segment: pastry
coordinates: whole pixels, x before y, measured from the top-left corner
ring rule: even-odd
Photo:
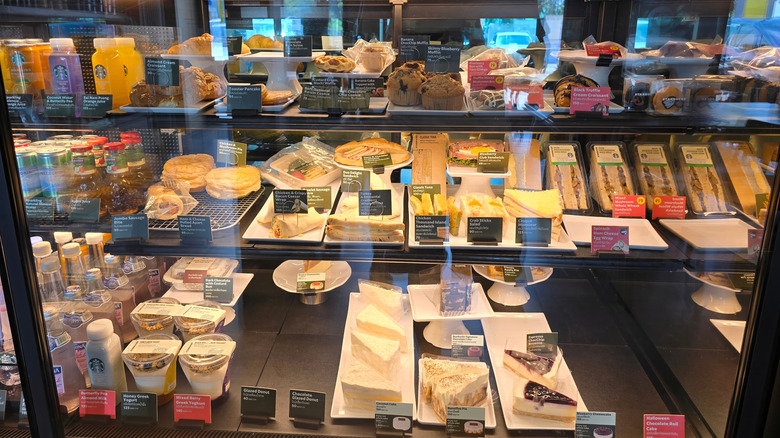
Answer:
[[[556,189],[537,191],[532,191],[509,189],[505,189],[503,201],[505,209],[509,215],[515,218],[529,217],[552,218],[552,224],[551,237],[552,241],[559,241],[562,230],[562,221],[563,209],[560,192]]]
[[[673,173],[669,165],[664,146],[660,144],[637,144],[636,147],[637,164],[636,168],[637,174],[637,179],[642,193],[648,197],[648,205],[652,208],[652,198],[656,196],[677,196],[678,192]]]
[[[309,208],[307,214],[278,214],[273,217],[271,221],[271,233],[274,238],[289,238],[298,236],[304,233],[321,227],[325,222],[325,217],[321,214],[317,212],[315,208]]]
[[[464,105],[464,96],[465,90],[460,81],[455,79],[448,74],[437,74],[424,82],[420,88],[420,93],[422,97],[422,104],[424,109],[429,110],[461,110]]]
[[[650,96],[650,84],[641,82],[631,85],[626,91],[624,97],[624,105],[627,110],[632,111],[645,111],[649,108]]]
[[[441,267],[440,284],[433,296],[434,304],[442,316],[457,316],[472,312],[472,289],[473,279],[470,265],[464,265],[448,264]]]
[[[359,361],[355,361],[341,376],[341,384],[345,405],[351,408],[374,411],[376,401],[398,402],[402,402],[402,397],[400,385],[389,380],[384,377],[372,368]]]
[[[152,185],[147,191],[147,205],[144,211],[147,211],[147,215],[152,219],[165,220],[169,220],[174,219],[181,214],[184,208],[183,202],[175,191],[161,185]]]
[[[515,380],[513,395],[513,404],[512,409],[514,413],[518,414],[565,422],[574,422],[576,417],[577,407],[577,401],[563,394],[541,384],[533,381]]]
[[[593,186],[593,195],[603,211],[610,213],[613,209],[613,195],[631,195],[635,194],[634,186],[629,169],[623,156],[623,149],[618,145],[594,145],[591,154],[591,182]]]
[[[407,150],[399,144],[380,138],[370,138],[363,140],[350,142],[337,147],[334,156],[334,160],[339,163],[350,166],[363,167],[362,157],[384,154],[390,154],[393,164],[398,164],[409,160],[409,154]]]
[[[680,145],[679,147],[683,160],[680,170],[687,189],[688,197],[692,210],[699,213],[710,212],[728,212],[723,185],[713,166],[709,149],[706,145]]]
[[[162,178],[177,181],[185,181],[189,184],[190,192],[198,192],[204,190],[206,185],[206,174],[216,167],[212,156],[207,154],[192,154],[190,155],[183,155],[171,158],[164,165],[162,174]]]
[[[476,167],[479,153],[486,152],[503,152],[505,148],[503,141],[497,140],[460,140],[456,141],[452,141],[449,146],[448,151],[447,164],[457,166]]]
[[[575,145],[569,144],[549,144],[547,157],[548,163],[548,167],[547,184],[548,188],[555,188],[561,193],[564,210],[588,210],[589,204],[585,180],[581,169],[577,161],[577,155],[575,151]]]
[[[206,176],[206,190],[210,196],[219,199],[231,199],[242,198],[259,189],[261,185],[261,181],[259,169],[253,166],[236,166],[232,167],[224,167],[211,170]]]
[[[360,62],[366,72],[379,73],[390,63],[394,57],[391,47],[385,43],[365,44],[360,53]]]
[[[211,55],[211,47],[214,37],[206,32],[203,35],[191,38],[180,44],[175,45],[170,48],[167,53],[170,54],[193,55]]]
[[[277,41],[263,35],[257,34],[249,38],[245,43],[249,48],[256,49],[266,49],[270,48],[277,49],[283,49],[283,42]]]
[[[653,96],[652,102],[654,111],[661,114],[676,114],[682,111],[684,100],[682,91],[678,88],[674,86],[665,86],[658,90]]]
[[[541,384],[553,389],[557,386],[558,380],[557,374],[562,360],[560,350],[555,358],[549,358],[515,350],[505,349],[503,357],[503,364],[519,376]]]
[[[180,71],[181,82],[183,95],[184,104],[188,106],[192,106],[203,100],[213,100],[224,96],[227,92],[227,86],[219,77],[211,73],[207,73],[196,67],[189,67]]]
[[[472,96],[471,98],[477,109],[486,109],[501,110],[506,109],[505,98],[505,94],[504,90],[486,90],[488,89],[475,92],[472,92]]]
[[[466,362],[444,359],[438,359],[427,357],[423,357],[420,362],[420,379],[423,392],[423,397],[425,401],[430,402],[432,398],[434,384],[440,377],[449,375],[455,373],[469,373],[480,374],[484,371],[488,371],[486,364],[479,362]]]
[[[756,207],[756,195],[770,193],[771,188],[757,158],[753,153],[752,148],[749,143],[741,142],[718,141],[714,143],[723,162],[726,172],[742,209],[745,213],[758,217],[758,211]]]
[[[559,107],[570,107],[571,95],[571,87],[598,87],[599,85],[592,79],[579,74],[577,75],[571,75],[561,78],[554,86],[553,90],[555,105]]]
[[[365,333],[358,330],[351,330],[351,353],[357,359],[373,369],[386,379],[392,381],[396,380],[400,366],[400,344],[398,340],[392,340]]]
[[[403,298],[403,294],[400,287],[380,282],[365,280],[358,281],[361,302],[376,306],[380,310],[387,314],[395,320],[399,320],[402,316],[404,311]]]
[[[356,317],[356,327],[361,331],[368,334],[387,339],[399,341],[399,347],[401,354],[407,351],[407,340],[405,331],[398,323],[385,313],[372,304],[368,304]]]
[[[422,63],[414,62],[407,62],[390,74],[387,81],[387,97],[393,104],[405,106],[421,104],[422,100],[419,88],[425,81],[424,67]]]
[[[267,105],[267,106],[284,104],[288,102],[293,99],[293,95],[291,91],[283,90],[279,91],[268,91],[262,95],[262,105]]]
[[[341,73],[345,73],[353,71],[355,69],[356,65],[355,61],[350,58],[343,56],[322,56],[315,59],[315,63],[316,67],[326,72]]]
[[[447,406],[482,406],[487,400],[487,392],[489,376],[489,371],[485,363],[480,363],[481,367],[466,368],[456,369],[449,373],[437,376],[432,380],[430,403],[441,420],[446,421]]]

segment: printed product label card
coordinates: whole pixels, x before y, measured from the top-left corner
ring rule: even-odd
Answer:
[[[262,111],[262,87],[249,85],[228,85],[227,94],[227,112],[233,112],[233,110],[256,110],[258,113]]]
[[[180,215],[177,218],[179,229],[180,240],[189,240],[212,241],[212,230],[209,216]]]
[[[133,239],[139,239],[145,241],[149,239],[148,217],[144,214],[132,214],[128,215],[115,215],[111,217],[112,225],[112,240]]]
[[[713,164],[710,152],[707,146],[686,146],[680,146],[684,159],[687,165],[697,167],[712,167]]]
[[[753,289],[754,285],[755,277],[755,272],[751,273],[741,273],[727,274],[730,280],[735,289],[750,291]]]
[[[342,172],[342,177],[341,190],[344,192],[357,192],[370,189],[370,171],[364,170],[350,170],[344,169]]]
[[[310,208],[316,208],[326,210],[332,209],[332,188],[328,185],[323,187],[307,187],[303,189],[307,192],[307,203]]]
[[[55,202],[55,198],[33,198],[25,200],[25,206],[26,216],[30,219],[50,221],[54,219]]]
[[[480,361],[483,353],[484,345],[484,335],[474,335],[452,334],[451,338],[452,344],[452,358],[462,358],[473,361]]]
[[[460,68],[460,58],[461,48],[457,46],[443,45],[429,45],[427,49],[425,68],[425,72],[447,73],[454,72],[458,72]]]
[[[284,57],[312,57],[312,36],[307,35],[305,36],[292,36],[284,38]]]
[[[640,218],[644,219],[646,216],[646,197],[643,195],[613,195],[613,218]]]
[[[478,152],[477,167],[478,172],[485,173],[506,173],[508,168],[509,159],[512,154],[509,152]]]
[[[686,208],[686,196],[656,196],[653,198],[652,215],[652,219],[666,218],[683,219],[685,218]]]
[[[216,323],[224,319],[226,312],[224,309],[220,308],[219,309],[208,307],[194,305],[190,304],[185,306],[181,314],[182,317],[192,318],[197,319],[210,321]]]
[[[648,166],[667,166],[667,161],[666,159],[663,145],[660,144],[656,145],[637,145],[637,153],[642,164]]]
[[[297,419],[317,419],[324,422],[325,414],[326,393],[302,390],[290,390],[289,399],[289,417]]]
[[[543,97],[543,90],[541,85],[535,84],[531,84],[529,85],[507,85],[505,89],[505,94],[506,108],[509,110],[528,110],[527,105],[534,105],[543,106],[544,102]]]
[[[452,436],[484,437],[485,419],[485,407],[479,407],[447,406],[446,419],[446,434]]]
[[[521,218],[516,218],[515,239],[515,243],[527,245],[548,245],[551,243],[552,223],[552,218],[540,218],[525,217]]]
[[[33,94],[8,94],[6,97],[8,111],[12,114],[19,116],[30,114],[32,108]]]
[[[505,79],[503,75],[476,75],[474,76],[469,76],[469,80],[471,84],[470,91],[492,90],[503,90],[505,86]]]
[[[123,421],[143,422],[153,424],[158,421],[158,416],[157,395],[153,393],[133,392],[121,392],[120,413]]]
[[[174,394],[174,422],[178,422],[182,420],[197,420],[202,421],[206,424],[211,424],[211,397],[208,395],[182,394]]]
[[[238,55],[242,53],[243,36],[227,36],[227,43],[228,55],[231,56]]]
[[[411,192],[412,196],[421,197],[424,193],[428,193],[433,200],[434,195],[441,194],[441,188],[440,184],[411,184]]]
[[[367,156],[362,156],[362,164],[364,168],[372,168],[379,165],[385,166],[389,166],[393,164],[391,156],[389,153]]]
[[[467,217],[467,242],[472,243],[497,243],[502,241],[503,225],[503,218],[499,217]]]
[[[174,303],[152,302],[147,301],[140,304],[131,311],[131,314],[145,314],[167,316],[176,316],[180,315],[184,308],[182,305]]]
[[[375,424],[377,432],[402,432],[406,434],[411,434],[413,425],[413,403],[407,403],[393,402],[375,401]]]
[[[618,45],[584,45],[587,56],[598,56],[604,54],[610,55],[616,58],[621,57],[620,48]]]
[[[571,144],[549,144],[549,149],[551,160],[551,164],[556,165],[577,165],[577,158],[575,150],[575,145]]]
[[[299,292],[309,292],[323,290],[325,287],[326,273],[299,273],[296,278],[297,282],[296,290]]]
[[[77,198],[75,199],[71,199],[70,204],[70,210],[68,216],[70,221],[98,222],[100,215],[100,198]]]
[[[81,113],[81,117],[90,118],[95,118],[104,117],[108,111],[113,109],[113,95],[82,94]]]
[[[577,412],[575,426],[575,438],[617,438],[615,434],[616,428],[616,414],[612,412]]]
[[[478,61],[467,61],[467,67],[469,80],[470,84],[475,76],[481,76],[488,75],[489,71],[495,70],[499,68],[499,61],[493,60],[482,60]]]
[[[649,414],[644,414],[644,438],[685,438],[685,415],[673,415],[663,414],[659,415]]]
[[[75,117],[75,104],[76,98],[74,94],[49,94],[44,97],[44,114],[48,117]]]
[[[204,299],[214,301],[221,303],[230,303],[233,299],[234,295],[233,278],[229,277],[206,277],[204,280]]]
[[[514,283],[517,285],[524,285],[533,281],[533,279],[530,267],[524,266],[502,266],[502,277],[505,282]]]
[[[618,165],[623,164],[623,160],[619,145],[594,145],[593,149],[598,165],[602,166],[607,165]]]
[[[125,348],[124,353],[129,354],[176,354],[179,350],[181,346],[181,341],[169,339],[135,339]]]
[[[570,114],[574,115],[577,111],[590,112],[599,112],[606,116],[608,113],[610,102],[610,94],[611,92],[609,87],[572,87],[571,91]]]
[[[218,140],[217,145],[217,163],[221,163],[230,166],[237,166],[246,165],[247,144],[245,143],[237,142],[229,140]]]
[[[308,214],[308,192],[305,190],[287,190],[273,189],[274,211],[275,214]]]
[[[415,241],[428,240],[436,240],[449,241],[449,216],[422,215],[414,215],[415,233],[414,237]]]
[[[276,397],[277,393],[276,389],[257,387],[241,386],[241,414],[245,415],[267,417],[272,418],[276,416]]]
[[[358,198],[359,216],[368,216],[391,215],[393,214],[392,203],[392,191],[389,189],[384,189],[382,190],[362,190],[358,192]]]
[[[182,348],[179,355],[210,355],[231,356],[235,350],[236,345],[235,341],[215,340],[190,340]]]
[[[112,420],[116,418],[116,394],[114,391],[98,390],[79,390],[79,416],[84,417],[87,415],[109,416]]]
[[[594,225],[592,228],[591,253],[596,254],[600,251],[620,251],[626,254],[629,254],[629,228],[625,226],[598,226]]]
[[[548,333],[536,333],[528,334],[526,340],[526,352],[553,359],[558,355],[558,339],[559,337],[557,332],[550,332]]]
[[[426,60],[427,50],[430,40],[430,35],[401,35],[399,38],[399,55],[398,57],[399,61],[422,61]]]
[[[179,86],[179,60],[173,59],[167,59],[152,57],[144,57],[145,82],[150,85],[167,86]]]

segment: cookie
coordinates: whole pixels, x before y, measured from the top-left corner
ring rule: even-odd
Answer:
[[[657,113],[666,114],[675,114],[681,112],[682,110],[684,100],[682,92],[679,88],[672,86],[667,86],[658,90],[653,97],[653,108]]]
[[[633,85],[626,91],[624,99],[624,105],[627,110],[634,111],[645,111],[648,109],[650,100],[650,86],[646,83],[639,83]]]

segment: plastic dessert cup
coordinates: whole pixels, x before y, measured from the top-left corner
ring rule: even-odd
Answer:
[[[149,353],[133,353],[127,351],[132,349],[134,344],[128,345],[122,355],[124,362],[133,375],[139,391],[157,394],[157,405],[164,405],[173,399],[176,386],[176,361],[178,352],[181,346],[181,342],[175,335],[161,333],[143,337],[139,341],[151,340],[174,341],[179,343],[174,351],[164,351]]]
[[[196,337],[204,334],[221,333],[225,320],[224,314],[219,321],[215,322],[209,320],[178,316],[174,317],[175,325],[181,333],[184,343]],[[221,305],[213,301],[206,300],[193,303],[191,305],[218,309],[222,309]]]
[[[231,350],[231,355],[219,354],[180,354],[180,364],[195,394],[209,395],[212,401],[227,395],[230,387],[230,367],[233,355]],[[207,334],[196,337],[190,342],[203,341],[219,341],[232,342],[231,338],[224,334]],[[187,350],[186,345],[183,351]]]
[[[134,326],[139,337],[143,337],[155,334],[173,334],[174,328],[174,317],[170,315],[132,313],[131,319]],[[180,304],[178,300],[171,298],[166,298],[162,297],[149,300],[141,304],[152,303],[157,303]]]

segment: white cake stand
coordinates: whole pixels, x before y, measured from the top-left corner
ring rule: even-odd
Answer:
[[[296,71],[298,63],[305,62],[310,62],[319,57],[324,55],[324,52],[313,52],[311,57],[285,57],[283,52],[261,52],[237,56],[238,60],[256,63],[262,63],[268,71],[268,81],[265,85],[269,91],[291,91],[295,97],[302,93],[302,87],[299,82]]]
[[[456,166],[451,166],[447,165],[447,173],[452,177],[457,177],[461,178],[461,182],[454,196],[456,200],[462,195],[471,194],[469,195],[484,194],[494,197],[496,196],[490,184],[490,180],[494,178],[507,178],[512,174],[508,171],[503,173],[484,173],[478,172],[476,167]]]
[[[630,53],[624,58],[614,58],[609,66],[597,66],[598,56],[587,56],[586,50],[572,50],[568,51],[561,51],[551,54],[560,60],[571,63],[575,66],[577,73],[585,76],[594,80],[602,87],[609,87],[608,78],[611,71],[614,67],[620,65],[627,60],[642,59],[642,55]]]
[[[694,58],[672,57],[647,57],[645,60],[666,65],[669,70],[671,79],[684,78],[692,78],[697,75],[707,74],[706,73],[709,67],[713,62],[713,58]]]
[[[684,268],[685,272],[695,279],[702,282],[702,286],[693,293],[691,297],[696,304],[712,312],[724,314],[737,314],[742,308],[735,295],[740,290],[718,284],[707,279],[700,278],[693,273]]]
[[[211,55],[197,55],[175,54],[163,54],[160,56],[164,59],[174,59],[188,61],[191,65],[200,69],[207,73],[211,73],[219,77],[224,83],[228,82],[225,77],[224,73],[227,62],[239,59],[234,56],[219,60]]]
[[[403,199],[403,185],[399,185],[399,187],[395,187],[391,182],[391,174],[393,170],[407,166],[413,162],[414,158],[413,154],[409,151],[409,157],[406,161],[396,164],[384,166],[384,173],[377,175],[386,187],[394,191],[394,194],[400,196],[395,199]],[[334,161],[339,168],[347,170],[365,170],[372,171],[372,169],[355,166],[349,166]]]
[[[530,295],[525,286],[520,286],[513,282],[508,282],[488,276],[487,267],[482,265],[473,265],[474,271],[485,278],[495,283],[488,289],[487,294],[489,298],[498,303],[508,306],[520,306],[526,304],[530,299]],[[540,283],[550,278],[553,272],[553,268],[542,268],[544,272],[543,276],[535,277],[526,286],[528,286]]]

